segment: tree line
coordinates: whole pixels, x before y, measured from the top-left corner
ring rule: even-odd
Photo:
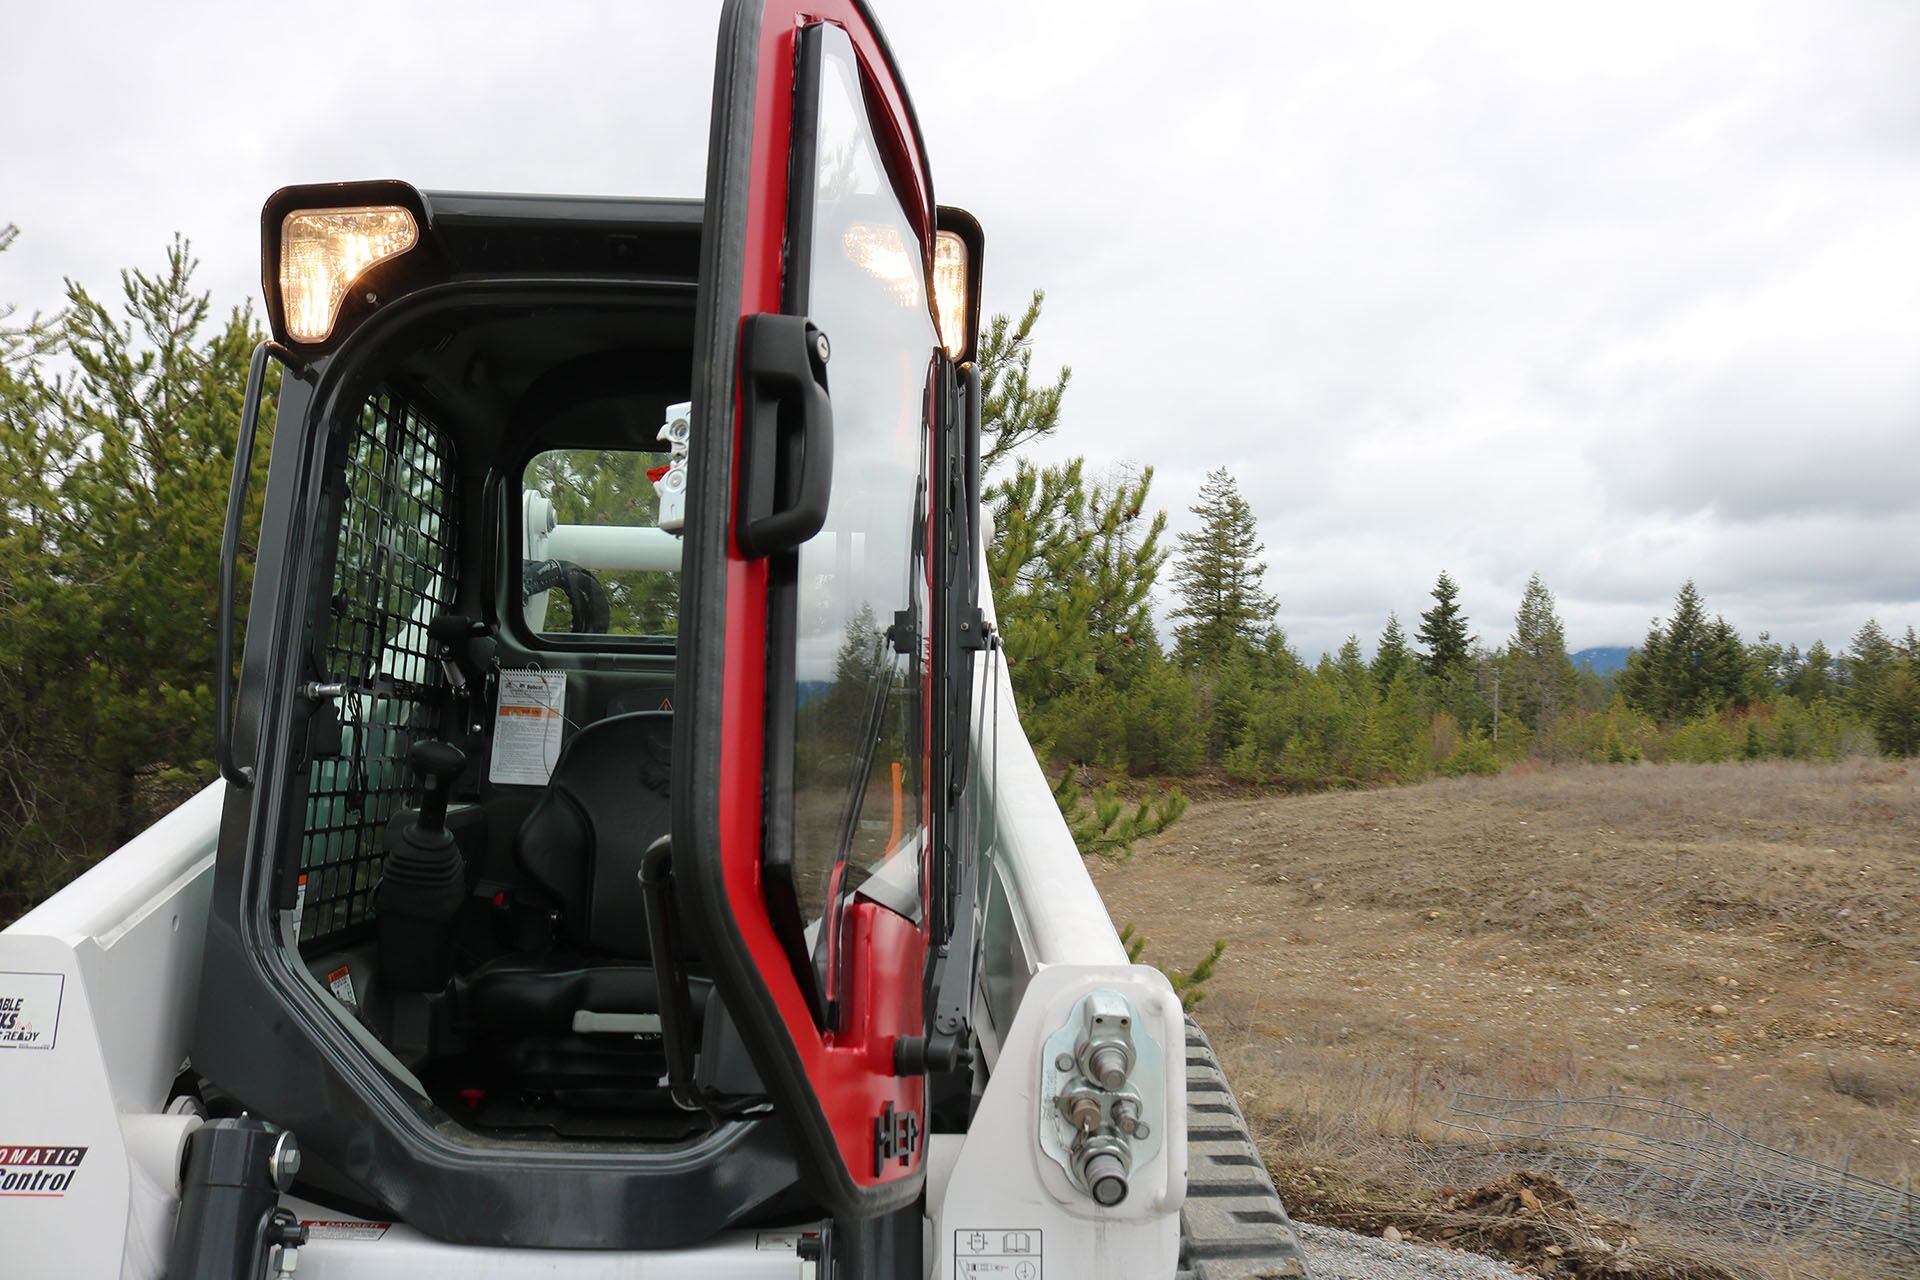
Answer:
[[[1837,654],[1818,642],[1804,654],[1762,635],[1748,642],[1687,581],[1616,677],[1604,678],[1572,664],[1554,595],[1537,573],[1516,604],[1510,638],[1490,646],[1475,635],[1452,576],[1440,571],[1413,633],[1390,612],[1369,658],[1355,634],[1335,652],[1309,662],[1289,644],[1268,579],[1254,511],[1227,468],[1210,471],[1192,508],[1193,530],[1169,542],[1165,513],[1151,508],[1152,467],[1092,479],[1083,458],[1045,467],[992,447],[985,456],[1006,463],[986,488],[996,532],[987,554],[1013,682],[1030,736],[1064,773],[1063,796],[1085,821],[1090,802],[1105,813],[1083,824],[1115,846],[1166,824],[1181,807],[1177,792],[1126,810],[1112,785],[1089,802],[1077,792],[1081,773],[1175,778],[1214,772],[1245,783],[1302,790],[1412,782],[1436,775],[1490,774],[1526,757],[1552,761],[1694,761],[1920,752],[1920,642],[1910,627],[1899,641],[1870,619]],[[1030,374],[1032,334],[1044,295],[1037,293],[1020,321],[997,318],[983,349],[989,431],[1023,443],[1053,429],[1068,373],[1037,385]],[[1171,636],[1159,635],[1152,608],[1158,591],[1166,590]]]

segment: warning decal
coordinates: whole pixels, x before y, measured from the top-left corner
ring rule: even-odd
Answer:
[[[954,1273],[957,1280],[1043,1280],[1043,1233],[1037,1229],[960,1229],[955,1232]]]
[[[60,974],[0,972],[0,1049],[54,1049],[65,978]]]
[[[566,681],[564,672],[504,671],[500,679],[489,780],[496,784],[545,785],[549,780],[561,748],[565,722]]]

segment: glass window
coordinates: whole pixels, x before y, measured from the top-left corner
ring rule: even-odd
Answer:
[[[680,538],[658,527],[658,499],[651,476],[667,465],[667,453],[611,449],[558,449],[539,453],[528,463],[522,478],[522,558],[520,588],[527,627],[537,634],[597,634],[666,638],[678,632]]]
[[[838,904],[865,882],[868,896],[906,914],[918,915],[923,837],[922,640],[926,618],[921,500],[926,464],[928,381],[935,342],[920,244],[887,176],[862,99],[852,45],[843,30],[825,26],[806,313],[832,343],[827,375],[834,421],[834,478],[824,530],[800,548],[796,578],[794,869],[803,914],[824,921],[816,947],[831,998],[835,966],[823,962],[837,930]]]

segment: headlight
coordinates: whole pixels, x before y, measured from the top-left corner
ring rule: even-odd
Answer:
[[[350,208],[293,211],[283,219],[279,279],[288,335],[297,342],[318,343],[328,339],[348,290],[370,267],[411,250],[419,242],[419,229],[412,212],[399,206],[365,206]]]
[[[968,302],[969,266],[967,245],[958,233],[944,230],[936,234],[934,272],[935,298],[941,340],[950,357],[957,361],[969,347],[968,325],[969,307]]]

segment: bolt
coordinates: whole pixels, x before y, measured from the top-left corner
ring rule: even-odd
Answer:
[[[818,359],[823,365],[829,361],[830,353],[830,344],[827,337],[824,333],[815,332],[815,348]]]
[[[301,1168],[302,1160],[299,1145],[293,1133],[287,1130],[279,1135],[269,1156],[269,1177],[279,1191],[286,1191],[291,1187]]]
[[[1056,1057],[1055,1064],[1056,1069],[1063,1071],[1070,1071],[1074,1065],[1074,1060],[1072,1055],[1067,1053],[1061,1053]]]
[[[1113,1108],[1114,1123],[1122,1132],[1138,1136],[1140,1106],[1133,1098],[1122,1098],[1115,1101]]]

